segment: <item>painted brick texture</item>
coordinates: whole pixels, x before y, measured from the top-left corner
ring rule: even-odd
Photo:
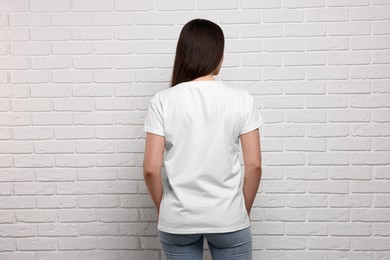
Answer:
[[[253,251],[254,259],[277,260],[390,260],[390,2],[386,0],[279,0],[270,1],[240,0],[0,0],[0,259],[9,260],[165,260],[158,239],[153,206],[143,182],[142,169],[145,135],[142,128],[150,99],[156,92],[168,88],[177,39],[183,24],[194,18],[206,18],[218,23],[223,28],[226,39],[225,60],[218,79],[249,91],[254,97],[265,124],[260,128],[263,176],[252,214]],[[205,260],[211,258],[205,242]]]

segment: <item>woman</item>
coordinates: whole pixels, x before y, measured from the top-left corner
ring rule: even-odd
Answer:
[[[237,259],[241,260],[252,259],[252,243],[250,217],[251,208],[259,186],[261,175],[261,156],[259,134],[259,127],[264,123],[249,92],[244,89],[227,85],[214,79],[219,72],[223,61],[224,41],[223,31],[216,23],[202,19],[196,19],[187,23],[182,29],[177,46],[172,79],[172,86],[155,94],[151,99],[145,121],[146,143],[143,166],[146,185],[157,211],[159,238],[167,260],[202,259],[204,238],[206,238],[213,260]],[[241,142],[246,176],[243,178],[239,157],[239,138]],[[163,161],[167,176],[164,189],[160,173]]]

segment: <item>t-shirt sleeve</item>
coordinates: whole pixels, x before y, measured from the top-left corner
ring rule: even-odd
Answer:
[[[243,114],[242,122],[239,135],[241,135],[249,132],[256,129],[257,128],[264,124],[264,122],[259,112],[252,96],[249,92],[245,90],[245,97],[243,107],[242,116]]]
[[[147,112],[143,129],[144,131],[159,135],[164,136],[164,125],[162,105],[159,99],[158,98],[157,94],[155,94],[150,101]]]

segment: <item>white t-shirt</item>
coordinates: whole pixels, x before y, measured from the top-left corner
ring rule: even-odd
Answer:
[[[182,83],[156,93],[151,99],[145,121],[144,131],[160,135],[165,137],[165,149],[164,164],[167,178],[163,188],[163,196],[160,207],[158,229],[170,233],[182,234],[197,233],[219,233],[236,231],[250,226],[250,221],[246,211],[242,187],[243,175],[239,159],[239,135],[255,130],[264,123],[257,109],[252,96],[246,89],[230,86],[218,81],[191,81]]]

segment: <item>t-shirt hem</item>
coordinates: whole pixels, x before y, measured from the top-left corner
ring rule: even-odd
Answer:
[[[143,130],[147,132],[148,132],[159,135],[164,136],[164,132],[158,129],[146,126],[144,126]]]
[[[264,122],[262,119],[249,126],[245,128],[240,131],[240,135],[250,132],[250,131],[254,130],[264,124]]]
[[[198,228],[178,229],[168,228],[158,224],[157,229],[164,232],[175,234],[189,234],[210,233],[221,233],[232,232],[252,226],[249,220],[248,222],[247,222],[243,224],[231,227],[213,228]]]

